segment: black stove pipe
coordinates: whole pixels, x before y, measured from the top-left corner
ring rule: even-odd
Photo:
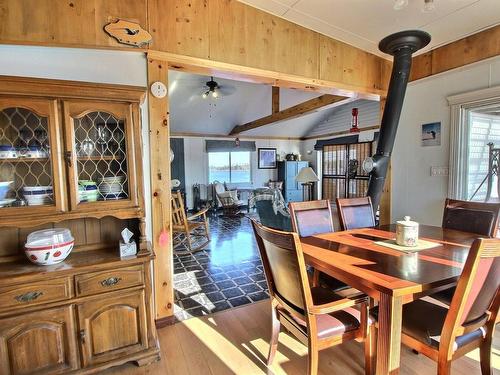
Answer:
[[[367,164],[365,160],[364,166],[370,173],[367,196],[370,196],[375,213],[378,208],[383,190],[396,135],[412,62],[412,54],[418,50],[424,47],[430,42],[431,38],[429,34],[423,31],[417,30],[410,30],[396,33],[388,36],[379,43],[379,49],[383,52],[394,56],[393,66],[384,110],[379,135],[377,149],[375,154]]]

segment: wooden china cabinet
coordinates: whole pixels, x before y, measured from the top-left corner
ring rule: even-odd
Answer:
[[[154,325],[151,266],[153,254],[145,236],[145,229],[141,140],[140,105],[146,89],[138,87],[0,76],[0,375],[97,373],[105,368],[133,361],[140,365],[147,364],[159,359],[159,347]],[[24,243],[29,232],[54,227],[69,228],[75,240],[75,248],[66,260],[51,266],[41,266],[30,263],[24,254]],[[131,229],[139,249],[136,256],[120,259],[118,242],[123,228]]]

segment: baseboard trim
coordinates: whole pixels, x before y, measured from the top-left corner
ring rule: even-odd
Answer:
[[[175,323],[175,316],[164,317],[166,318],[156,319],[155,321],[155,325],[157,329],[159,329],[167,326],[172,325]]]

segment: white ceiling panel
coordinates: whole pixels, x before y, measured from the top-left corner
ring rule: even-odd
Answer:
[[[500,0],[434,0],[435,8],[432,12],[422,12],[424,0],[409,0],[408,6],[400,10],[394,10],[394,0],[247,0],[243,1],[248,4],[289,20],[300,25],[381,56],[387,57],[378,50],[378,43],[383,37],[398,31],[410,29],[420,29],[428,31],[432,37],[431,44],[419,53],[451,42],[500,23]]]

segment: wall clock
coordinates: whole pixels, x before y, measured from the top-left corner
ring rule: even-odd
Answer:
[[[155,81],[157,82],[152,83],[150,88],[151,94],[155,97],[160,99],[165,97],[167,94],[167,89],[165,84],[159,81]]]
[[[151,34],[136,23],[123,20],[117,20],[116,22],[108,23],[104,28],[105,32],[114,38],[120,43],[140,47],[151,42],[152,38]]]

